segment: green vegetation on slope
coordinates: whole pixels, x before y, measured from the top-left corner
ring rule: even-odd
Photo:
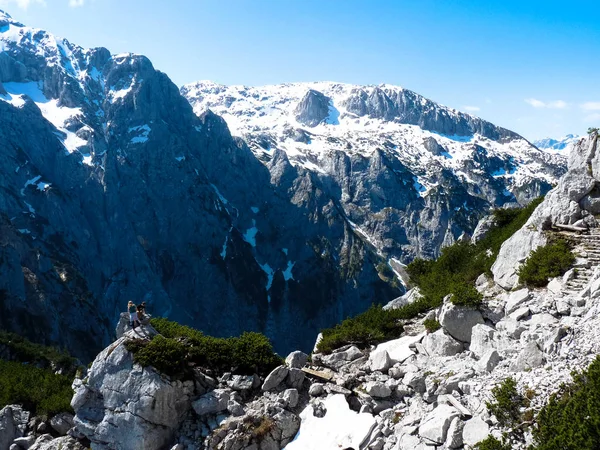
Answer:
[[[73,393],[71,386],[77,367],[76,360],[64,352],[51,347],[35,344],[17,334],[0,331],[0,349],[3,356],[11,361],[0,359],[0,409],[9,404],[19,404],[36,415],[53,415],[60,412],[72,412],[70,403]],[[59,371],[63,374],[54,373]]]
[[[199,366],[217,373],[231,372],[241,374],[255,374],[266,375],[274,368],[282,363],[282,359],[274,352],[272,346],[267,337],[259,333],[249,332],[243,333],[240,337],[218,338],[207,336],[195,329],[161,318],[151,319],[151,324],[160,334],[150,341],[140,340],[133,340],[126,343],[128,350],[132,352],[136,361],[143,366],[151,366],[160,372],[170,376],[185,377],[188,373],[191,366]]]
[[[441,305],[444,297],[449,294],[453,294],[452,303],[474,307],[481,305],[482,298],[472,284],[481,273],[489,273],[503,242],[511,236],[525,224],[535,209],[543,199],[539,197],[524,208],[494,210],[496,224],[478,244],[474,245],[467,242],[459,242],[442,250],[439,258],[435,261],[416,259],[408,265],[407,270],[413,282],[419,287],[423,298],[401,308],[386,311],[380,306],[374,305],[367,311],[352,318],[348,318],[334,327],[322,331],[323,337],[317,347],[319,352],[327,353],[346,344],[353,344],[364,347],[400,336],[403,330],[399,321],[410,319]]]
[[[536,418],[536,426],[533,430],[535,444],[530,450],[551,450],[555,449],[570,450],[594,450],[600,448],[600,357],[597,357],[593,363],[584,372],[573,374],[573,383],[562,386],[558,393],[554,394],[538,414]]]
[[[38,367],[51,369],[56,372],[56,370],[66,375],[74,376],[77,368],[77,360],[69,355],[66,351],[61,351],[53,347],[49,347],[34,343],[19,335],[0,330],[0,350],[13,361],[32,364]]]
[[[575,261],[575,257],[568,244],[565,240],[561,239],[538,248],[532,252],[518,271],[519,278],[519,282],[534,287],[542,287],[547,285],[550,278],[557,277],[563,274],[572,266]]]
[[[476,293],[473,284],[477,277],[483,273],[490,274],[492,265],[496,259],[502,244],[525,224],[535,209],[541,202],[543,198],[538,198],[524,208],[500,209],[494,211],[495,225],[482,240],[475,244],[468,242],[459,242],[442,250],[439,258],[435,261],[416,259],[408,265],[407,270],[412,280],[419,288],[423,297],[422,302],[433,307],[440,306],[444,297],[449,294],[454,294],[453,303],[473,306],[477,306],[481,299]]]

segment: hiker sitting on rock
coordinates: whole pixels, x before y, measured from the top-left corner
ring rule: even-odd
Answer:
[[[143,303],[137,306],[137,316],[139,324],[143,324],[145,325],[149,322],[149,318],[148,317],[145,313],[145,304]]]
[[[128,301],[128,311],[130,315],[130,325],[134,330],[137,326],[141,325],[140,324],[137,311],[136,306],[132,301]]]

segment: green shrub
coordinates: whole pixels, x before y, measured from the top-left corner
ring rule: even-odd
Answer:
[[[173,377],[186,377],[189,373],[190,368],[195,365],[220,373],[231,371],[235,373],[264,375],[282,363],[282,359],[274,353],[272,346],[268,338],[259,333],[247,332],[238,337],[224,338],[217,338],[205,335],[201,332],[190,327],[181,325],[163,318],[156,318],[151,320],[151,324],[160,333],[150,341],[138,340],[131,340],[126,343],[127,349],[134,354],[135,361],[144,366],[151,366],[160,372]]]
[[[466,284],[458,284],[453,287],[452,292],[451,302],[456,305],[465,306],[476,308],[480,306],[483,301],[483,297],[481,293],[472,285]]]
[[[556,277],[562,275],[572,266],[575,261],[575,257],[566,241],[562,240],[558,240],[541,247],[532,252],[518,271],[519,281],[529,286],[538,287],[542,287],[547,285],[550,278]]]
[[[533,434],[535,443],[531,450],[551,450],[555,449],[572,450],[594,450],[600,448],[600,359],[598,356],[591,365],[583,373],[573,373],[573,382],[567,385],[563,385],[558,392],[550,397],[548,404],[541,409],[536,418],[536,426],[533,430]]]
[[[441,327],[440,323],[437,320],[433,319],[428,319],[423,322],[424,326],[427,331],[427,332],[432,333],[440,329]]]
[[[77,360],[69,355],[66,351],[62,351],[55,348],[36,344],[21,336],[10,332],[0,331],[0,348],[4,347],[10,360],[19,362],[32,364],[41,367],[59,371],[66,375],[74,376],[77,368]]]
[[[494,402],[486,402],[486,406],[491,414],[495,415],[501,425],[506,426],[514,426],[520,421],[521,417],[520,409],[528,404],[525,398],[518,393],[517,388],[517,383],[514,378],[510,377],[504,380],[500,385],[495,386],[492,390],[492,394],[494,398]]]
[[[50,370],[16,362],[0,360],[0,409],[9,404],[19,404],[36,415],[52,415],[62,412],[72,412],[70,403],[73,393],[71,388],[72,378],[54,373]]]
[[[490,435],[485,439],[476,444],[475,447],[478,450],[511,450],[510,445],[501,441]]]
[[[329,353],[335,349],[347,344],[352,344],[363,347],[398,337],[403,333],[403,326],[398,322],[402,314],[401,309],[391,310],[383,310],[382,305],[372,305],[368,310],[354,317],[345,319],[342,323],[332,328],[322,330],[323,337],[317,346],[318,351],[324,353]]]

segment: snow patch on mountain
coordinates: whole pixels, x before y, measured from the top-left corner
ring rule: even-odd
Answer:
[[[534,141],[533,143],[537,148],[545,150],[554,151],[568,152],[572,146],[581,140],[581,136],[572,134],[568,134],[565,136],[557,139],[551,138],[547,138],[539,140]]]

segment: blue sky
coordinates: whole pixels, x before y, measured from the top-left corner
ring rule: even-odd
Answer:
[[[85,47],[105,46],[115,53],[130,51],[147,55],[158,69],[166,72],[178,85],[200,79],[207,79],[226,84],[258,85],[298,81],[336,81],[363,84],[396,84],[415,91],[437,102],[478,115],[497,124],[516,131],[529,139],[585,132],[589,126],[600,126],[600,93],[598,77],[600,70],[600,23],[597,7],[593,1],[481,0],[368,0],[174,0],[170,2],[131,0],[0,0],[0,7],[27,25],[45,29]]]

